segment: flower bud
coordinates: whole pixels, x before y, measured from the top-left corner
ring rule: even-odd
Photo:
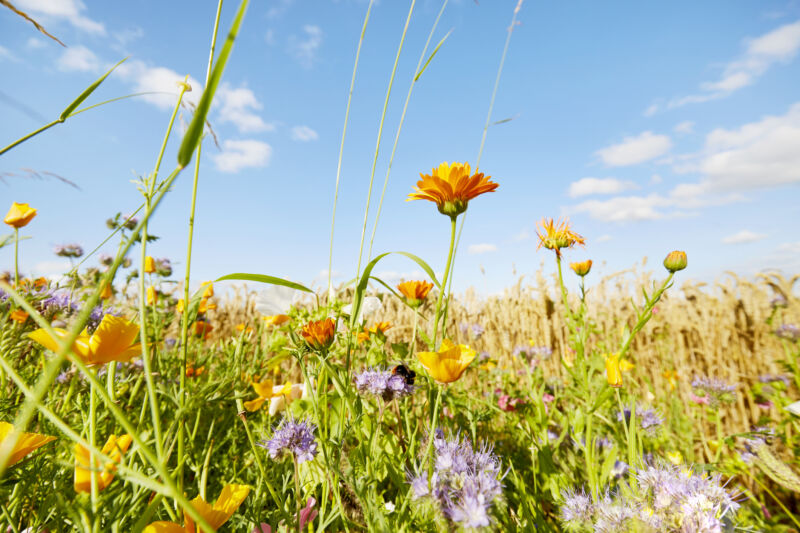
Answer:
[[[154,306],[157,301],[158,297],[155,288],[152,286],[148,286],[146,292],[146,304],[149,306]]]
[[[665,268],[671,273],[673,273],[685,269],[687,265],[687,256],[685,252],[681,251],[673,251],[668,254],[663,263]]]
[[[147,256],[145,257],[144,268],[144,272],[148,274],[152,274],[156,271],[155,262],[154,258],[151,256]]]
[[[620,358],[619,354],[608,354],[606,357],[605,364],[608,384],[612,387],[617,388],[622,387],[622,375],[620,367]]]
[[[587,275],[590,271],[592,266],[592,260],[585,260],[587,261],[580,262],[570,263],[570,267],[578,276],[583,277]]]

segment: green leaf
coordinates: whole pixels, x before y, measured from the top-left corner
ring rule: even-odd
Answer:
[[[428,59],[417,74],[414,79],[415,82],[418,81],[421,76],[438,51],[441,46],[444,42],[449,36],[453,32],[452,28],[441,40],[437,45],[431,54]]]
[[[268,275],[241,273],[235,273],[223,276],[214,281],[217,282],[229,280],[252,281],[288,287],[297,290],[313,293],[313,291],[303,285],[280,278]]]
[[[391,252],[386,252],[376,257],[368,263],[356,287],[350,318],[350,324],[351,328],[355,325],[355,321],[359,316],[361,307],[370,276],[372,270],[379,260],[391,254]]]
[[[437,279],[432,268],[423,260],[419,257],[413,254],[407,252],[399,251],[394,253],[401,254],[416,262],[428,275],[434,283],[436,287],[441,288],[441,283]]]
[[[73,111],[96,90],[103,81],[123,62],[127,60],[127,57],[121,60],[113,66],[103,75],[82,92],[73,102],[66,107],[59,117],[59,121],[62,122],[68,118]]]
[[[5,246],[13,244],[14,240],[14,234],[3,235],[5,236],[0,236],[0,248],[3,248]],[[20,241],[25,240],[33,238],[29,236],[20,236],[19,239]]]
[[[218,58],[214,65],[206,87],[201,97],[192,120],[185,134],[178,153],[178,164],[183,169],[189,163],[202,135],[205,123],[211,104],[232,50],[233,44],[238,34],[249,0],[242,0],[225,42]]]

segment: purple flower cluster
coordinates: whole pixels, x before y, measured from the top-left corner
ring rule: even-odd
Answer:
[[[727,530],[739,505],[720,483],[720,476],[694,472],[690,469],[668,466],[649,466],[636,472],[637,488],[616,493],[606,492],[596,503],[583,491],[568,490],[563,493],[563,502],[561,508],[561,520],[569,530],[583,530],[588,529],[602,533],[633,530],[660,531],[687,531],[709,533]]]
[[[409,384],[404,376],[400,374],[378,368],[367,369],[358,374],[354,374],[354,383],[358,392],[362,395],[380,397],[386,402],[404,397],[413,393],[415,389],[414,385]]]
[[[113,263],[114,259],[111,255],[104,253],[102,253],[98,255],[98,260],[101,265],[107,267],[111,266]]]
[[[466,336],[470,336],[474,340],[479,339],[483,334],[485,332],[485,328],[481,324],[477,323],[470,324],[465,322],[463,322],[458,325],[462,335]]]
[[[77,302],[73,301],[71,296],[68,292],[60,291],[53,291],[40,302],[41,309],[43,313],[54,314],[61,312],[65,312],[70,313],[78,310],[80,307]]]
[[[291,418],[285,418],[275,430],[271,439],[263,441],[258,445],[268,450],[271,457],[275,459],[286,453],[292,454],[299,464],[308,461],[313,460],[317,453],[317,445],[314,434],[316,426],[307,420],[298,421]]]
[[[83,256],[84,252],[83,248],[79,244],[71,243],[73,244],[56,245],[54,248],[54,254],[61,257],[76,258]]]
[[[695,391],[702,393],[702,398],[708,398],[709,405],[716,408],[721,403],[731,403],[735,400],[736,390],[736,385],[730,385],[721,379],[705,376],[700,376],[693,379],[692,386]]]
[[[553,352],[552,348],[548,346],[531,346],[517,345],[513,351],[513,356],[517,357],[521,355],[529,359],[539,358],[545,360],[550,358]]]
[[[776,329],[775,334],[780,338],[792,341],[800,340],[800,329],[797,325],[791,324],[782,324]]]
[[[425,470],[419,475],[409,474],[409,480],[415,498],[432,497],[446,518],[467,528],[486,527],[490,525],[490,512],[493,501],[502,494],[500,462],[490,447],[485,445],[476,451],[467,440],[463,440],[457,435],[448,441],[441,430],[437,430],[434,437],[434,470],[429,484]]]
[[[758,381],[765,384],[769,384],[777,382],[781,382],[788,387],[791,383],[791,378],[784,374],[779,374],[775,375],[769,374],[759,376]]]
[[[660,427],[663,423],[663,419],[657,411],[637,406],[635,415],[641,429],[650,436],[654,436],[658,431]],[[629,423],[632,415],[632,409],[626,407],[624,410],[617,413],[617,420],[621,422],[624,420]]]

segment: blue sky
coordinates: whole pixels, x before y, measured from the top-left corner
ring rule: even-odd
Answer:
[[[800,267],[800,92],[800,4],[796,1],[724,2],[524,2],[518,14],[491,121],[514,119],[489,128],[480,168],[500,184],[497,192],[476,198],[470,205],[456,268],[455,288],[494,292],[537,270],[543,260],[551,270],[551,254],[536,250],[535,223],[543,217],[569,216],[575,230],[587,237],[587,247],[567,253],[568,261],[592,258],[601,274],[627,268],[649,256],[652,270],[671,249],[687,250],[690,267],[686,277],[711,281],[728,269],[748,276],[770,267],[795,274]],[[200,281],[236,271],[267,273],[321,286],[327,268],[332,204],[345,107],[366,1],[252,1],[210,118],[221,147],[205,142],[201,170],[192,277]],[[205,73],[216,2],[107,2],[84,0],[15,0],[69,46],[63,49],[5,8],[0,11],[0,146],[51,120],[108,66],[129,55],[127,62],[91,97],[90,103],[147,89],[176,93],[175,81],[188,74],[198,99]],[[53,246],[74,241],[90,250],[106,236],[105,219],[117,212],[130,213],[141,201],[132,180],[152,170],[175,97],[160,95],[125,100],[82,114],[1,156],[0,198],[4,204],[27,202],[39,209],[22,249],[23,271],[51,275],[69,265],[52,253]],[[464,1],[448,3],[433,42],[453,31],[414,88],[390,177],[372,254],[395,250],[412,251],[442,271],[450,226],[430,202],[404,202],[419,174],[444,161],[476,161],[495,76],[516,1]],[[343,160],[332,269],[340,282],[354,275],[372,161],[386,89],[410,2],[382,0],[373,6],[359,64]],[[416,1],[386,116],[367,233],[369,237],[402,107],[421,52],[441,2]],[[154,216],[152,255],[169,257],[183,271],[191,179],[186,172]],[[383,260],[374,271],[391,282],[422,276],[414,262],[399,258]],[[54,179],[24,179],[25,169],[55,173],[79,185],[79,191]],[[163,168],[172,168],[180,135],[173,136]],[[227,1],[220,27],[228,28],[238,3]],[[12,249],[0,249],[0,265],[12,265]]]

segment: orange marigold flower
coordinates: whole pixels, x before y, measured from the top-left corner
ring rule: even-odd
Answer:
[[[301,334],[311,348],[318,350],[325,350],[330,347],[335,337],[336,327],[335,322],[330,318],[319,321],[312,321],[304,325],[301,330]]]
[[[570,263],[570,267],[578,276],[583,277],[587,275],[590,271],[592,266],[592,260],[585,260],[587,261],[580,262]]]
[[[438,211],[453,218],[466,211],[469,201],[483,193],[492,192],[498,187],[498,183],[492,182],[490,176],[486,176],[482,173],[471,174],[471,169],[469,163],[451,163],[443,162],[428,175],[420,173],[421,180],[416,183],[415,191],[409,194],[407,201],[416,200],[427,200],[437,203]]]
[[[392,327],[390,322],[381,321],[377,323],[370,328],[365,327],[362,332],[359,332],[357,338],[357,342],[361,343],[368,340],[373,335],[377,335],[379,332],[381,336],[385,336],[386,331]]]
[[[4,219],[4,223],[17,229],[25,226],[37,215],[37,210],[31,207],[26,203],[21,203],[13,202],[11,207],[6,215]]]
[[[10,313],[9,318],[13,321],[19,324],[24,324],[29,317],[28,313],[21,309],[16,309]]]
[[[687,254],[683,251],[673,251],[668,254],[663,263],[665,268],[671,273],[673,273],[685,269],[687,265]]]
[[[196,368],[191,365],[187,365],[186,372],[186,377],[198,377],[205,373],[205,366],[201,366]]]
[[[430,291],[433,287],[433,283],[422,281],[406,281],[397,285],[398,290],[406,297],[408,305],[415,308],[421,306]]]
[[[568,220],[563,219],[556,222],[551,218],[543,220],[537,224],[541,227],[541,231],[536,230],[540,241],[537,249],[543,246],[548,249],[554,250],[557,257],[561,257],[560,250],[564,248],[571,248],[576,244],[584,245],[585,241],[584,237],[572,231]]]
[[[199,337],[206,339],[214,328],[210,323],[203,321],[198,321],[194,323],[194,333]]]

